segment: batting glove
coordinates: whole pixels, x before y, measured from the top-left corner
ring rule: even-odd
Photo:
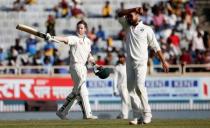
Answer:
[[[53,39],[53,35],[52,37],[48,32],[46,35],[46,40],[51,41]]]
[[[93,70],[95,74],[99,72],[101,67],[96,64],[93,66]]]

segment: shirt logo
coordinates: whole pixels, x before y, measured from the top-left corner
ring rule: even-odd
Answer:
[[[140,32],[143,32],[145,30],[142,28],[140,28]]]

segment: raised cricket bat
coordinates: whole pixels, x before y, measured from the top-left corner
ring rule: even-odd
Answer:
[[[16,29],[26,32],[39,37],[42,38],[46,39],[44,38],[46,38],[46,34],[39,31],[34,28],[31,27],[26,25],[20,24],[19,23],[16,27]],[[62,43],[61,42],[55,39],[50,39],[53,41],[58,43]]]

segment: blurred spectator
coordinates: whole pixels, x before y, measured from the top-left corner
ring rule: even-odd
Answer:
[[[179,48],[178,48],[174,45],[172,44],[171,40],[167,40],[167,45],[168,43],[167,48],[167,52],[168,52],[170,56],[169,63],[172,64],[177,64],[177,56],[181,55],[180,54]]]
[[[97,38],[95,31],[95,27],[92,27],[91,31],[88,32],[87,35],[89,39],[93,42],[96,42]]]
[[[175,4],[174,0],[168,0],[166,4],[166,7],[168,11],[174,12],[174,8]]]
[[[27,53],[23,54],[22,54],[18,56],[17,61],[17,65],[22,66],[30,66],[30,64],[29,57]],[[21,68],[21,73],[26,74],[31,74],[32,73],[30,68],[23,68],[22,70]]]
[[[26,41],[26,52],[30,54],[28,55],[32,55],[32,56],[36,54],[37,50],[37,45],[38,41],[34,35],[30,35],[30,36]]]
[[[48,15],[48,18],[46,22],[45,21],[46,29],[46,33],[48,33],[53,36],[55,36],[56,35],[55,30],[55,22],[56,24],[55,19],[52,15]]]
[[[58,6],[54,6],[52,9],[55,13],[55,18],[59,18],[63,16],[61,16],[60,8]]]
[[[36,51],[38,52],[34,55],[32,62],[32,65],[37,66],[42,65],[44,62],[44,57],[42,53],[42,51],[38,50],[40,51]]]
[[[180,18],[182,19],[179,21],[177,21],[177,25],[175,27],[177,31],[182,33],[182,31],[183,33],[185,29],[186,31],[187,26],[185,22],[185,13],[182,13],[182,16]]]
[[[156,31],[161,31],[163,28],[165,21],[165,20],[164,16],[158,8],[156,9],[158,10],[155,10],[153,18],[153,23]]]
[[[82,10],[80,6],[79,8],[78,2],[74,0],[73,0],[73,4],[74,4],[71,10],[72,16],[77,17],[75,18],[80,18],[81,19],[85,17],[85,14]]]
[[[68,69],[61,67],[59,67],[55,69],[55,73],[62,74],[68,74],[69,73]],[[65,64],[63,60],[59,60],[57,64],[57,66],[65,66]]]
[[[143,13],[141,17],[141,21],[142,20],[144,24],[149,25],[153,24],[152,23],[152,19],[153,21],[152,16],[152,15],[149,11],[148,5],[149,7],[149,5],[145,3],[143,5]]]
[[[51,58],[46,56],[45,55],[44,59],[43,63],[44,61],[43,65],[44,69],[43,69],[42,73],[46,74],[50,74],[51,72],[52,65],[51,60]]]
[[[116,13],[115,18],[118,18],[118,16],[117,16],[120,11],[125,9],[124,6],[124,2],[120,2],[120,8],[116,9],[115,13],[115,15]]]
[[[204,30],[204,34],[203,39],[204,45],[207,50],[210,50],[210,37],[209,32],[205,31]]]
[[[180,44],[180,40],[179,36],[175,34],[175,29],[173,29],[171,34],[168,38],[168,40],[170,40],[173,45],[178,48],[179,48]]]
[[[97,38],[104,40],[105,40],[105,31],[103,30],[101,25],[98,25],[98,31],[96,33]]]
[[[152,58],[153,65],[159,65],[160,63],[160,62],[159,58],[155,55],[155,51],[151,49],[149,49],[149,57]]]
[[[189,45],[192,41],[193,36],[195,32],[195,31],[191,26],[191,24],[187,24],[187,28],[182,32],[182,39],[180,43],[180,47],[183,48],[188,49],[189,47]]]
[[[175,24],[176,26],[177,19],[176,15],[171,11],[168,11],[168,13],[165,17],[166,24],[171,28],[174,28]]]
[[[105,59],[105,65],[115,65],[116,63],[113,57],[113,54],[111,52],[107,52],[107,55]]]
[[[177,14],[175,15],[179,17],[180,15],[181,17],[182,11],[181,7],[182,3],[176,2],[178,3],[174,4],[174,13]]]
[[[119,31],[118,35],[118,39],[123,40],[125,39],[126,34],[124,29],[123,28]]]
[[[24,52],[24,48],[20,45],[20,39],[18,38],[15,39],[15,43],[14,47],[17,52],[18,50],[19,55],[20,54]]]
[[[53,51],[53,63],[52,64],[56,65],[57,64],[61,61],[60,57],[60,53],[58,49],[56,48],[54,48]],[[63,61],[64,61],[64,60],[63,59]]]
[[[205,55],[203,51],[199,51],[197,48],[195,51],[195,56],[194,63],[197,64],[204,64],[205,62]]]
[[[59,4],[59,6],[61,9],[61,17],[65,17],[69,14],[69,10],[68,3],[66,0],[61,0]]]
[[[25,3],[29,5],[36,4],[37,2],[37,0],[25,0]]]
[[[18,58],[17,60],[18,56],[18,52],[13,48],[15,47],[11,46],[8,53],[8,64],[6,65],[11,66],[15,66],[19,67],[21,65],[18,65]],[[7,69],[6,72],[8,74],[13,74],[17,73],[17,70],[13,69]]]
[[[0,65],[4,65],[7,57],[7,55],[0,46]]]
[[[44,47],[44,55],[45,57],[49,57],[50,59],[50,63],[53,65],[55,63],[55,59],[54,54],[56,48],[55,47],[54,43],[53,43],[49,41],[47,41]]]
[[[47,56],[53,56],[54,55],[54,51],[56,48],[54,43],[49,41],[46,41],[46,44],[44,46],[44,55]]]
[[[69,55],[63,60],[67,66],[68,65],[70,64],[70,60]],[[68,54],[71,54],[70,50],[69,49]],[[92,53],[92,50],[91,51]]]
[[[96,64],[99,65],[105,65],[105,61],[102,59],[100,55],[97,56]]]
[[[205,51],[204,56],[205,65],[206,64],[210,64],[210,50],[206,50],[208,51]]]
[[[17,66],[17,62],[18,52],[13,46],[11,46],[8,53],[9,53],[8,56],[9,63],[7,64],[10,66]]]
[[[197,50],[201,51],[205,51],[205,49],[202,35],[200,31],[197,31],[195,35],[193,36],[192,43],[192,49],[193,51]]]
[[[13,3],[13,10],[16,11],[26,11],[25,6],[25,1],[23,0],[15,0]]]
[[[106,1],[104,7],[102,9],[102,16],[105,17],[111,17],[111,13],[112,9],[110,5],[110,1]]]
[[[205,52],[204,55],[204,63],[206,64],[210,64],[210,50],[209,50]],[[206,71],[210,71],[210,67],[209,65],[206,69]]]
[[[106,47],[105,51],[110,52],[116,52],[114,51],[115,49],[113,47],[113,40],[111,36],[109,36],[106,41],[107,46]]]
[[[98,48],[98,43],[97,42],[93,42],[93,44],[91,46],[91,53],[94,55],[101,51],[99,47]]]
[[[193,12],[192,17],[192,22],[194,26],[198,26],[199,24],[199,19],[196,13],[197,12]]]
[[[184,47],[182,50],[182,55],[180,57],[180,63],[185,65],[186,64],[191,64],[192,62],[192,58],[190,52],[188,52]]]

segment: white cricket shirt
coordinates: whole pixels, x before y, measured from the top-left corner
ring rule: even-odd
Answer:
[[[148,59],[148,46],[150,46],[156,52],[160,50],[160,47],[157,41],[154,33],[151,27],[148,26],[143,24],[141,20],[136,27],[132,26],[128,25],[128,24],[125,18],[123,17],[124,18],[120,18],[120,23],[125,27],[126,31],[126,43],[127,53],[127,57],[136,64],[143,64],[147,63]]]
[[[70,47],[70,65],[79,64],[85,65],[86,61],[87,62],[89,55],[91,51],[91,42],[86,36],[82,37],[79,37],[75,35],[73,35],[68,37],[68,44]]]

